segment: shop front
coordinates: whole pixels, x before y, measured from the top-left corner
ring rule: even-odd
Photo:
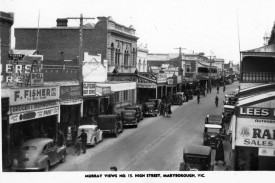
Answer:
[[[163,95],[166,95],[167,93],[166,80],[166,74],[164,73],[138,73],[137,78],[137,101],[140,103],[148,101],[148,99],[161,99]]]
[[[166,84],[167,90],[167,96],[173,97],[171,96],[177,92],[177,76],[172,76],[174,77],[167,78],[167,86]]]
[[[114,93],[112,92],[111,91],[111,87],[107,86],[100,86],[99,87],[97,83],[89,82],[84,82],[83,85],[83,100],[84,98],[83,107],[83,114],[82,123],[86,124],[90,122],[92,123],[96,121],[97,121],[98,116],[104,114],[111,114],[114,112],[113,97]]]
[[[235,140],[233,148],[235,150],[234,169],[237,170],[275,170],[275,108],[251,107],[236,107],[236,121]]]
[[[81,117],[82,116],[83,106],[83,101],[81,93],[82,93],[80,85],[68,85],[66,86],[60,86],[60,116],[61,116],[59,129],[63,132],[68,144],[70,144],[75,140],[77,133],[77,127],[79,126]]]
[[[33,138],[44,137],[56,139],[57,127],[60,117],[59,86],[46,86],[44,87],[16,88],[9,89],[10,93],[10,100],[9,123],[10,145],[11,153],[14,153],[20,146],[25,141]]]

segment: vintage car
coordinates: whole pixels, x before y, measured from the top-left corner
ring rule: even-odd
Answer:
[[[224,102],[223,100],[224,105],[233,105],[234,106],[238,100],[238,96],[237,98],[234,94],[229,94],[225,95],[225,97]]]
[[[180,167],[179,170],[182,171],[213,171],[214,169],[214,165],[215,164],[211,163],[211,147],[199,145],[191,144],[185,147],[183,151],[183,162],[180,163]]]
[[[121,116],[122,124],[125,126],[134,126],[136,129],[138,126],[138,122],[139,120],[135,110],[124,110],[122,111],[121,112]]]
[[[118,135],[118,133],[122,133],[124,129],[122,123],[120,114],[112,114],[110,115],[100,115],[98,118],[98,125],[99,129],[101,129],[104,134],[113,134],[116,138]]]
[[[103,132],[99,129],[97,125],[82,125],[78,127],[78,129],[77,136],[81,135],[82,131],[83,128],[85,132],[86,134],[87,132],[87,145],[89,145],[95,147],[97,143],[103,141]]]
[[[155,104],[155,110],[157,110],[159,112],[160,105],[161,101],[161,99],[148,99],[148,102],[154,102]]]
[[[132,106],[129,106],[125,107],[125,110],[135,110],[136,111],[136,115],[138,120],[138,122],[142,120],[143,120],[144,117],[143,112],[142,106],[136,105]]]
[[[58,147],[56,143],[52,139],[48,138],[35,138],[27,141],[21,146],[16,157],[13,160],[11,169],[14,171],[41,171],[39,170],[49,171],[50,167],[60,162],[62,163],[65,162],[66,156],[66,146],[64,146]]]
[[[147,102],[143,103],[143,112],[144,116],[152,116],[156,117],[158,112],[158,109],[156,109],[155,102]]]
[[[172,100],[171,104],[174,105],[182,105],[183,101],[182,96],[181,94],[173,94],[172,96]]]
[[[235,106],[229,105],[224,105],[223,108],[223,113],[222,113],[224,117],[224,119],[223,119],[225,123],[229,123],[231,120],[232,115],[233,117]]]
[[[175,93],[181,95],[182,101],[185,102],[186,102],[186,96],[184,92],[179,92]]]
[[[221,136],[222,126],[219,124],[205,124],[204,132],[203,137],[203,145],[213,147],[211,148],[216,148],[216,146],[218,142],[222,137]]]

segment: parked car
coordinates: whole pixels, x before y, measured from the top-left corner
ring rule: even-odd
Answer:
[[[182,101],[185,102],[186,102],[186,96],[184,92],[179,92],[175,93],[181,95]]]
[[[122,124],[125,126],[134,126],[136,129],[138,126],[138,116],[136,115],[136,111],[134,110],[125,110],[121,111],[121,116]]]
[[[158,112],[158,108],[157,110],[154,102],[145,102],[143,105],[143,114],[146,116],[152,116],[156,117]]]
[[[234,94],[229,94],[225,95],[225,97],[224,102],[223,100],[224,105],[233,105],[234,106],[238,100],[238,96],[237,98]]]
[[[142,120],[143,120],[144,117],[142,109],[142,106],[136,105],[132,106],[129,106],[125,107],[125,110],[135,110],[136,112],[135,116],[136,114],[138,121],[138,122]]]
[[[226,133],[223,123],[223,116],[221,115],[215,114],[207,115],[207,116],[205,120],[204,136],[203,145],[209,146],[215,148],[217,144],[219,139],[224,137]]]
[[[154,102],[155,104],[155,110],[157,110],[159,112],[160,105],[161,101],[161,99],[149,99],[148,102]]]
[[[182,171],[213,171],[214,169],[214,165],[215,164],[211,163],[211,147],[199,145],[191,144],[185,147],[183,151],[183,162],[180,163],[180,167],[179,170]]]
[[[87,132],[87,145],[90,145],[95,147],[97,143],[101,142],[102,140],[103,142],[103,132],[99,129],[97,125],[82,125],[78,127],[78,129],[77,136],[81,135],[81,131],[83,128],[86,134]]]
[[[183,101],[182,99],[182,95],[180,94],[173,94],[172,96],[172,100],[171,104],[174,105],[182,105]]]
[[[223,114],[224,119],[223,119],[225,123],[229,123],[231,120],[232,115],[233,117],[235,106],[229,105],[224,105],[223,107],[223,111],[222,116]]]
[[[38,171],[40,170],[49,171],[50,167],[60,162],[62,163],[65,162],[66,156],[66,146],[64,146],[58,147],[56,143],[52,139],[48,138],[35,138],[27,141],[21,146],[17,155],[13,160],[11,169],[14,171]]]
[[[112,114],[110,115],[100,115],[98,118],[98,126],[102,131],[103,133],[108,134],[113,134],[116,138],[118,135],[118,133],[122,133],[123,131],[123,125],[121,120],[121,116],[118,114]]]

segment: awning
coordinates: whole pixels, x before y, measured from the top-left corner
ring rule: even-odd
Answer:
[[[255,104],[270,100],[275,99],[275,91],[271,92],[261,94],[243,98],[239,98],[239,99],[236,106],[242,106]]]
[[[132,82],[120,81],[111,81],[107,83],[97,83],[96,82],[97,86],[106,87],[110,86],[111,87],[111,91],[114,92],[120,91],[131,90],[136,89],[136,82]]]

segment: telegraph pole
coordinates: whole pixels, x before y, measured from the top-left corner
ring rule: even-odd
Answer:
[[[79,69],[79,75],[78,77],[81,88],[82,88],[82,84],[83,80],[82,71],[83,55],[83,19],[87,20],[88,19],[94,19],[96,18],[88,17],[83,17],[82,13],[81,15],[80,13],[80,17],[69,17],[66,19],[75,19],[80,20],[79,37],[80,41],[79,46],[79,57],[78,61]]]
[[[180,48],[173,48],[175,49],[179,49],[179,55],[181,58],[182,51],[180,50],[185,49],[187,48],[178,47]]]

